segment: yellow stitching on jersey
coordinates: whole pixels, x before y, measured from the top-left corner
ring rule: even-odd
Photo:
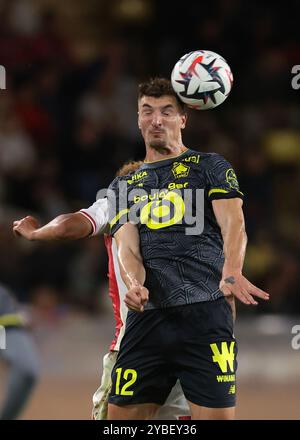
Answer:
[[[164,160],[168,160],[177,158],[183,155],[188,149],[185,150],[181,153],[179,155],[173,156],[168,157],[164,159],[160,159],[155,161],[144,161],[145,164],[151,164],[159,162]]]
[[[115,217],[114,217],[110,223],[110,227],[111,229],[114,225],[123,215],[128,213],[129,212],[129,208],[121,210]]]
[[[231,192],[223,189],[219,189],[213,188],[215,189],[211,189],[208,194],[208,196],[209,196],[214,193],[227,193]],[[236,189],[234,190],[236,191],[242,195],[245,195],[242,192]]]
[[[208,194],[208,196],[209,196],[214,193],[229,193],[229,191],[222,189],[211,189]]]

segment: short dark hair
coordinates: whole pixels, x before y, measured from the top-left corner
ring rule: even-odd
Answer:
[[[155,77],[150,79],[150,80],[146,82],[140,83],[138,87],[139,91],[138,97],[139,101],[143,96],[149,96],[159,98],[163,96],[171,96],[175,97],[176,101],[181,112],[184,113],[186,112],[186,107],[184,103],[180,100],[178,96],[175,92],[172,86],[171,81],[165,78],[161,77]]]

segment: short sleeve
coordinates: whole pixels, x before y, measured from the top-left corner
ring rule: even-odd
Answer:
[[[214,153],[208,160],[206,171],[207,187],[207,195],[209,200],[234,198],[238,197],[243,199],[244,195],[241,191],[239,185],[236,173],[231,164],[227,161],[220,155]]]
[[[107,198],[102,198],[95,201],[89,208],[80,210],[79,213],[83,215],[91,222],[93,229],[92,236],[107,232],[108,232],[108,202]]]

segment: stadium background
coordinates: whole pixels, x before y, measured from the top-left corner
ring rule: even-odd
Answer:
[[[224,155],[235,167],[244,193],[246,223],[249,240],[245,271],[252,282],[271,293],[271,301],[254,308],[238,307],[237,335],[240,342],[240,365],[239,418],[299,418],[298,404],[300,351],[291,348],[292,327],[300,323],[299,268],[300,118],[299,91],[292,88],[292,66],[300,64],[300,44],[297,21],[300,11],[296,1],[277,4],[267,1],[218,0],[214,2],[174,2],[154,0],[63,0],[9,0],[0,2],[0,64],[6,68],[6,90],[0,90],[0,280],[12,288],[24,307],[32,316],[34,335],[41,354],[42,377],[22,418],[90,418],[90,397],[100,382],[101,360],[113,335],[113,323],[107,291],[107,258],[101,238],[61,244],[39,244],[14,239],[11,230],[12,221],[31,213],[44,223],[61,213],[71,212],[90,205],[99,189],[107,187],[119,166],[126,160],[143,158],[143,144],[136,125],[136,86],[139,81],[157,74],[169,77],[173,65],[181,55],[195,49],[208,49],[222,54],[232,68],[234,81],[232,93],[225,103],[212,111],[202,112],[190,111],[188,127],[184,134],[185,145],[200,151],[214,151]],[[0,378],[4,379],[5,371],[2,366]]]

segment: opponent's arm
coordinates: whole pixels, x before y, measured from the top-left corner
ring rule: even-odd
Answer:
[[[140,250],[140,242],[138,228],[130,223],[127,223],[120,228],[114,235],[118,249],[118,257],[120,268],[121,276],[128,289],[128,291],[125,297],[125,303],[129,309],[142,312],[144,309],[144,305],[148,300],[149,291],[142,285],[145,283],[146,274]]]
[[[42,241],[65,240],[73,240],[83,238],[89,236],[92,232],[92,224],[85,216],[77,212],[78,213],[73,213],[60,215],[42,227],[41,228],[36,218],[27,215],[25,218],[13,222],[13,231],[15,235],[23,237],[31,241]]]
[[[245,230],[245,226],[244,217],[242,209],[242,200],[238,198],[231,199],[221,199],[212,201],[213,210],[217,221],[220,227],[224,243],[224,250],[225,260],[223,268],[222,277],[220,284],[220,289],[224,294],[225,297],[231,297],[232,295],[245,304],[250,305],[258,305],[253,296],[268,300],[269,294],[255,286],[243,276],[242,271],[245,256],[247,241],[247,236]]]

